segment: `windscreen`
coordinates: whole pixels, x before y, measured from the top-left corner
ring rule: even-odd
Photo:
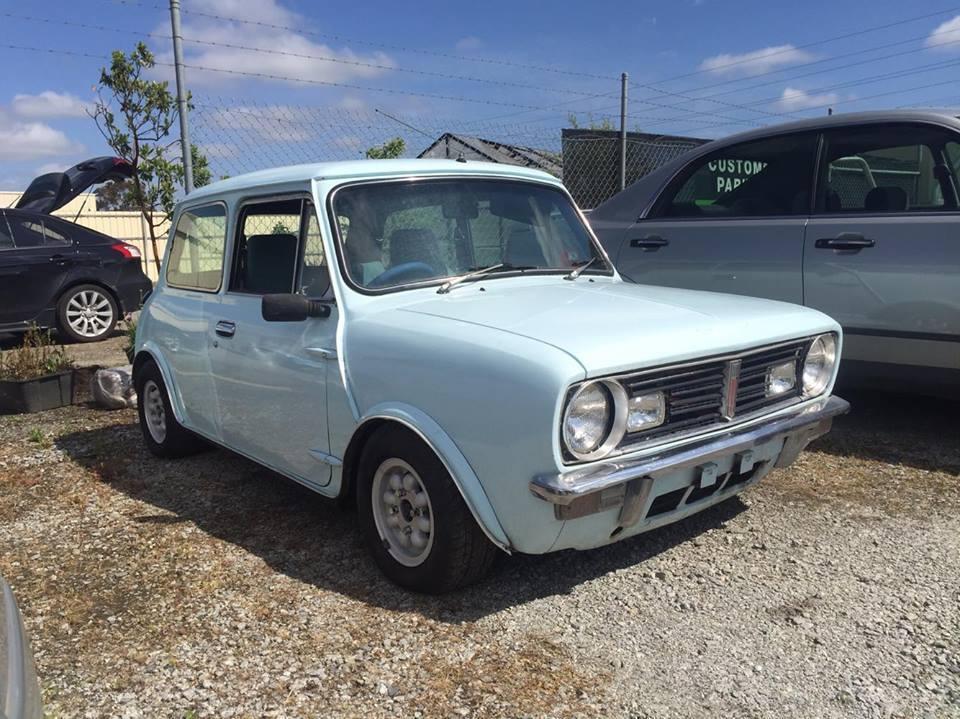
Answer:
[[[331,208],[339,233],[346,274],[354,285],[364,289],[383,289],[443,280],[498,265],[497,275],[534,272],[567,272],[592,260],[588,272],[610,272],[568,196],[557,189],[532,183],[497,180],[445,179],[357,184],[337,190]]]

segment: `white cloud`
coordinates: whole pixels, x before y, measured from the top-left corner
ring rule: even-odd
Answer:
[[[480,49],[483,45],[483,42],[477,36],[467,36],[458,40],[455,46],[456,50],[461,51],[468,51]]]
[[[26,161],[59,156],[81,152],[84,147],[72,141],[61,131],[40,122],[14,120],[0,113],[0,161]]]
[[[838,102],[839,96],[835,93],[811,94],[801,89],[786,87],[777,103],[778,107],[783,110],[792,111],[824,107]]]
[[[714,74],[723,75],[740,74],[750,76],[757,75],[783,67],[813,60],[815,56],[790,44],[773,46],[740,54],[721,54],[706,59],[700,64],[700,69]]]
[[[85,116],[90,105],[70,93],[61,93],[47,90],[35,95],[23,94],[15,95],[11,104],[13,112],[21,117],[36,118],[78,117]]]
[[[285,82],[275,77],[301,78],[326,82],[344,82],[381,75],[394,65],[393,60],[383,52],[360,54],[348,48],[336,49],[326,44],[315,42],[299,32],[280,28],[297,28],[305,26],[304,18],[282,6],[279,0],[262,0],[252,3],[247,0],[197,0],[185,15],[183,27],[185,64],[235,73],[252,73],[268,76],[259,79],[268,82]],[[254,79],[226,72],[208,72],[190,66],[186,70],[190,86],[219,85]],[[241,18],[261,25],[213,19],[197,13]],[[158,61],[170,63],[173,55],[166,50],[157,54]],[[253,52],[228,45],[261,48],[272,52]],[[171,68],[161,68],[165,77],[173,74]],[[219,45],[207,45],[188,42],[198,40]],[[316,57],[331,58],[338,62],[313,59]],[[353,63],[366,63],[384,67],[372,67]],[[164,27],[157,32],[168,32],[170,28]]]
[[[926,39],[925,44],[927,47],[941,50],[960,50],[960,14],[952,19],[944,22],[937,27]]]

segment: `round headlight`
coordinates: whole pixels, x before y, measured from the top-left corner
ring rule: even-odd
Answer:
[[[817,337],[813,340],[807,353],[803,368],[803,396],[812,397],[823,393],[831,381],[837,358],[836,336],[832,334],[825,334]]]
[[[603,381],[588,383],[579,388],[569,401],[564,414],[562,432],[566,448],[575,458],[583,460],[595,459],[606,455],[618,444],[624,433],[626,421],[626,398],[624,390],[616,382]]]

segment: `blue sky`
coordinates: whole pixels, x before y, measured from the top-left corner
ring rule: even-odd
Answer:
[[[182,0],[188,84],[198,105],[191,119],[194,136],[220,174],[307,159],[335,159],[360,156],[364,149],[397,133],[416,151],[445,129],[540,147],[555,147],[572,111],[582,124],[616,114],[620,71],[630,74],[630,127],[651,132],[713,137],[756,126],[825,113],[906,106],[960,106],[960,3],[832,2],[777,3],[754,0],[653,0],[634,2],[489,2],[478,4],[425,1],[405,5],[381,0],[331,5],[299,0]],[[170,61],[169,20],[165,1],[52,0],[39,5],[0,1],[6,45],[24,45],[36,51],[1,46],[5,71],[0,78],[0,189],[18,189],[38,172],[61,169],[85,157],[110,153],[85,111],[94,97],[101,57],[145,39],[163,63]],[[396,123],[376,110],[393,114],[417,131]],[[160,66],[156,77],[173,77],[169,67]]]

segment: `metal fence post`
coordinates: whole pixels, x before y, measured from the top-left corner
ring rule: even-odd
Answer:
[[[626,187],[626,168],[627,146],[627,126],[626,128],[627,113],[628,73],[624,72],[621,76],[620,120],[620,191]]]
[[[187,111],[188,113],[187,98],[183,70],[182,38],[180,24],[180,0],[170,0],[170,9],[178,108],[179,114],[180,133],[182,160],[184,171],[184,190],[187,194],[193,190],[193,175],[191,145],[189,138]]]

